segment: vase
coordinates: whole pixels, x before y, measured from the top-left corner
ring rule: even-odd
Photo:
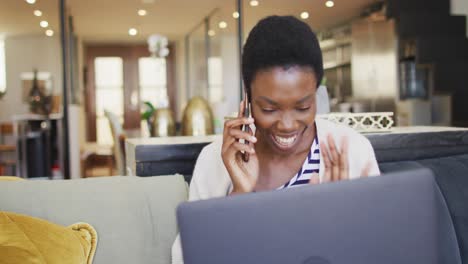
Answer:
[[[213,114],[210,106],[206,100],[201,97],[197,96],[191,99],[185,109],[183,114],[182,127],[182,135],[187,136],[197,136],[214,134]]]
[[[161,137],[174,136],[176,135],[175,122],[174,120],[172,111],[168,108],[160,108],[156,109],[153,115],[153,125],[151,131],[151,136],[154,137]]]

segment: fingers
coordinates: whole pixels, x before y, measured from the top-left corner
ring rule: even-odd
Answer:
[[[335,141],[330,134],[327,137],[327,144],[324,140],[320,142],[320,148],[322,152],[322,156],[325,169],[323,182],[331,182],[336,181],[345,180],[349,179],[349,173],[348,150],[348,141],[347,137],[343,137],[340,146],[340,150],[336,146]]]
[[[238,141],[239,139],[243,139],[249,141],[256,141],[256,139],[250,138],[251,136],[252,135],[247,132],[243,131],[242,132],[240,127],[243,125],[250,126],[248,125],[253,124],[254,120],[251,118],[237,118],[235,119],[226,121],[224,125],[223,136],[223,147],[228,146],[234,142],[234,141]]]
[[[231,129],[227,132],[229,136],[238,140],[242,139],[246,141],[255,143],[257,142],[257,138],[254,136],[253,136],[251,131],[245,132],[244,131]]]
[[[227,129],[239,127],[240,130],[240,126],[245,125],[249,125],[254,123],[254,119],[250,117],[249,118],[245,117],[241,117],[237,118],[225,121],[224,126],[224,130],[226,131]]]
[[[245,152],[247,153],[254,154],[255,152],[254,148],[249,145],[238,142],[234,142],[232,145],[232,149],[236,152]]]
[[[329,156],[329,152],[327,146],[324,141],[320,141],[320,148],[322,152],[322,156],[324,164],[325,169],[324,173],[324,177],[323,182],[330,182],[332,179],[332,164]]]
[[[341,141],[341,147],[340,145],[341,154],[339,154],[339,159],[340,175],[339,180],[346,180],[349,178],[348,150],[348,139],[347,137],[343,137]]]
[[[245,142],[253,143],[257,143],[257,138],[252,135],[252,131],[249,129],[250,125],[254,123],[254,118],[238,117],[238,118],[230,120],[225,121],[224,125],[223,138],[222,153],[223,159],[232,161],[237,159],[234,157],[238,157],[238,152],[247,153],[247,154],[252,153],[253,145],[249,144],[245,144]],[[247,131],[242,131],[240,127],[245,126],[248,128]],[[243,155],[244,162],[248,161],[247,155]]]
[[[331,178],[332,181],[339,181],[340,179],[340,174],[339,161],[340,157],[333,138],[330,133],[327,137],[328,149],[329,154],[332,167],[331,170],[332,173]]]

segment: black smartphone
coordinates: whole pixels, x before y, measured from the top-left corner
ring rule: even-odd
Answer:
[[[246,102],[244,106],[243,116],[248,118],[249,116],[250,118],[250,103],[247,96],[246,97]],[[242,157],[245,163],[249,161],[249,153],[245,152],[243,154],[242,152]],[[249,132],[249,128],[248,125],[243,125],[242,127],[242,131],[247,133]],[[246,140],[244,140],[244,144],[248,144],[250,143]]]

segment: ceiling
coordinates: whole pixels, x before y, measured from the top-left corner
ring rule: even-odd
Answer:
[[[78,36],[86,42],[143,42],[148,35],[156,33],[166,35],[172,40],[179,39],[199,25],[210,12],[217,10],[213,24],[217,25],[220,20],[226,21],[228,26],[224,31],[234,31],[236,20],[231,16],[236,8],[236,0],[67,0],[67,9],[73,17],[75,31]],[[334,0],[335,6],[331,8],[325,6],[326,0],[258,0],[259,4],[257,7],[251,7],[248,0],[244,0],[243,8],[245,17],[244,24],[246,33],[261,18],[272,14],[297,16],[304,11],[309,12],[310,16],[306,21],[315,30],[321,30],[346,21],[359,15],[363,9],[378,0]],[[0,0],[0,34],[11,35],[20,35],[43,34],[45,30],[39,26],[39,22],[45,18],[49,23],[49,27],[57,34],[59,27],[58,0],[37,0],[36,4],[30,5],[24,0]],[[128,31],[132,26],[138,30],[138,36],[128,36]],[[40,9],[43,13],[43,17],[35,17],[32,12],[36,9]],[[138,9],[147,9],[147,15],[142,17],[137,14]]]

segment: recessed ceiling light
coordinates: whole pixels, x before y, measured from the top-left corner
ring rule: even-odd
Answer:
[[[34,15],[38,17],[42,16],[42,11],[38,10],[34,10]]]
[[[259,2],[256,0],[251,0],[250,3],[250,5],[254,7],[259,5]]]
[[[138,33],[137,29],[133,28],[130,28],[128,32],[128,33],[130,36],[134,36],[138,34]]]
[[[239,18],[239,12],[235,11],[237,12],[233,12],[232,16],[234,16],[232,17],[236,19]]]
[[[27,0],[25,1],[29,4],[33,4],[37,1],[35,0]]]
[[[215,36],[215,31],[211,29],[208,31],[208,35],[212,37],[213,36]]]
[[[137,13],[138,13],[139,16],[146,16],[147,15],[147,11],[143,9],[139,9]]]
[[[47,28],[49,24],[47,21],[43,20],[44,21],[40,21],[40,26],[43,28]]]
[[[304,19],[308,19],[309,17],[309,13],[307,12],[302,12],[300,15],[301,18]]]
[[[334,6],[334,2],[330,0],[328,1],[324,4],[328,7],[333,7]]]
[[[54,35],[54,31],[50,29],[49,29],[47,30],[46,30],[45,34],[50,37]]]
[[[227,23],[225,21],[221,21],[220,23],[219,21],[219,25],[218,23],[219,28],[223,29],[227,27]]]

